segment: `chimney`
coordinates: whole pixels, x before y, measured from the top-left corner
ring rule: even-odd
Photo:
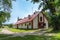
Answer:
[[[17,20],[18,19],[17,21],[22,20],[20,17],[20,20],[18,16]]]
[[[36,14],[35,11],[34,14]]]
[[[23,18],[26,19],[26,17]]]
[[[23,20],[21,18],[18,20]]]
[[[28,16],[29,20],[31,17],[29,14]]]
[[[36,11],[33,13],[36,14],[38,12]]]

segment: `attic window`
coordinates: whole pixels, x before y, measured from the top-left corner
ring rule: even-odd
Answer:
[[[40,17],[40,21],[42,21],[42,17]]]

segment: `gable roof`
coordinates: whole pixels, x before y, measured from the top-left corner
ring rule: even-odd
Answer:
[[[31,17],[29,18],[30,17],[26,17],[16,22],[15,25],[23,23],[32,21],[37,15],[38,17],[39,12],[34,12],[34,14],[29,16]]]
[[[18,20],[15,24],[15,25],[24,23],[32,21],[36,16],[38,16],[39,13],[42,13],[46,18],[47,19],[46,15],[45,15],[41,12],[37,11],[36,13],[35,11],[33,15],[30,15],[30,19],[29,17],[22,18],[24,19]]]

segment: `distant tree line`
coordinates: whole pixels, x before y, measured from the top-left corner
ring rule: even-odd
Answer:
[[[3,27],[8,26],[6,27],[12,28],[13,26],[13,24],[3,24]]]

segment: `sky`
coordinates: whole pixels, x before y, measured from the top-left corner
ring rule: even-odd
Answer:
[[[18,17],[21,18],[27,17],[29,15],[33,14],[34,11],[38,10],[38,7],[39,3],[36,3],[34,4],[29,1],[23,0],[16,0],[16,2],[12,2],[12,6],[13,10],[12,8],[11,12],[12,10],[10,20],[5,22],[6,24],[15,23],[16,22]]]

